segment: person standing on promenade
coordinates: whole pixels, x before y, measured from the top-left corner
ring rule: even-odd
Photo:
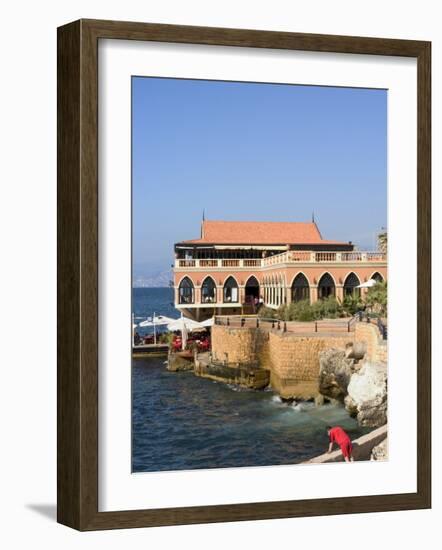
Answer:
[[[352,454],[353,449],[351,440],[347,433],[339,426],[332,427],[327,425],[327,431],[329,438],[329,447],[327,452],[330,453],[332,452],[333,444],[335,443],[339,445],[343,454],[345,462],[349,462],[354,460]]]

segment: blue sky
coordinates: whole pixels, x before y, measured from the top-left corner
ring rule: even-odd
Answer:
[[[387,92],[382,90],[133,77],[132,82],[133,227],[133,249],[134,275],[148,275],[171,267],[174,242],[199,237],[203,208],[207,219],[283,221],[311,221],[312,210],[323,238],[351,241],[366,249],[373,247],[374,234],[387,223]]]

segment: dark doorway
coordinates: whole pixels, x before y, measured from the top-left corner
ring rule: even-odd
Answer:
[[[380,273],[377,272],[373,274],[371,278],[372,279],[379,283],[383,282],[384,280],[384,279]]]
[[[296,302],[304,300],[309,300],[310,296],[309,285],[308,281],[304,274],[299,273],[295,278],[292,284],[292,301]]]
[[[329,273],[325,273],[321,278],[318,285],[318,299],[324,299],[335,295],[335,284],[333,279]]]
[[[252,275],[248,280],[245,287],[245,302],[248,304],[257,304],[259,300],[260,292],[260,288],[258,280]]]
[[[356,297],[360,296],[360,288],[357,288],[360,284],[359,278],[353,272],[349,274],[345,280],[344,285],[344,297],[347,296],[351,296]]]

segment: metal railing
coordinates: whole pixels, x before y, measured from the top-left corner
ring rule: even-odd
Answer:
[[[388,325],[382,319],[379,315],[372,313],[362,312],[358,312],[358,321],[363,322],[370,323],[376,325],[383,340],[388,340]]]
[[[230,315],[228,316],[215,316],[215,325],[226,326],[234,328],[259,328],[294,333],[349,333],[354,331],[356,322],[358,322],[357,314],[350,318],[342,319],[327,319],[308,322],[288,321],[271,318],[262,318],[255,316]]]

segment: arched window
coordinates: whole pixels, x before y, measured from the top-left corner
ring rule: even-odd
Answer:
[[[375,272],[371,277],[371,279],[375,280],[377,282],[383,282],[384,280],[383,276],[378,272]]]
[[[202,303],[212,303],[216,302],[216,285],[214,281],[211,277],[206,277],[202,284],[201,291],[201,299]]]
[[[191,280],[186,276],[181,282],[179,286],[179,304],[189,304],[194,303],[194,286]]]
[[[344,297],[347,296],[360,296],[360,288],[355,288],[360,285],[360,281],[356,274],[352,272],[346,278],[344,284]]]
[[[299,273],[295,278],[292,284],[292,301],[295,302],[303,300],[308,300],[310,297],[309,284],[307,279],[303,273]]]
[[[327,298],[331,296],[335,296],[335,285],[333,279],[329,273],[325,273],[321,278],[318,285],[318,298],[321,299]]]
[[[223,294],[224,302],[229,303],[238,303],[238,286],[236,281],[231,275],[225,282],[223,290]]]

